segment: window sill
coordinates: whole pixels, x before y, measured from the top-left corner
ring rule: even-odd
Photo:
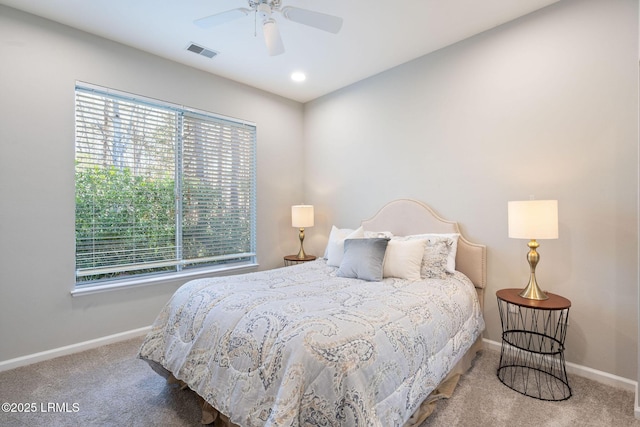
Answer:
[[[140,278],[125,279],[102,284],[91,285],[87,285],[76,287],[71,291],[71,296],[76,297],[118,290],[135,288],[143,286],[153,285],[184,279],[193,279],[205,277],[212,277],[252,272],[258,268],[259,264],[255,263],[246,263],[244,264],[234,265],[223,268],[209,269],[204,268],[200,269]]]

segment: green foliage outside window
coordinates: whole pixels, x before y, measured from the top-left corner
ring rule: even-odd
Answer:
[[[176,248],[175,179],[169,178],[134,176],[129,168],[121,170],[115,167],[102,168],[96,166],[76,171],[76,247],[78,269],[108,267],[117,259],[119,264],[136,264],[175,259]],[[251,251],[250,216],[237,218],[233,220],[224,215],[229,206],[238,206],[238,195],[223,196],[216,188],[185,185],[183,221],[182,228],[184,258],[194,260],[215,255],[245,253]],[[79,281],[91,281],[119,277],[127,274],[120,272],[79,277]],[[175,270],[174,266],[141,269],[137,274],[171,270]],[[239,239],[238,229],[245,229],[244,237]],[[195,260],[191,266],[199,264]]]
[[[96,167],[76,171],[76,216],[77,268],[93,268],[111,265],[113,258],[119,258],[121,263],[130,264],[166,259],[167,255],[175,252],[176,223],[175,218],[175,183],[173,178],[151,178],[133,175],[128,167],[120,171],[117,167],[102,168]],[[90,275],[86,280],[96,279]],[[100,246],[96,252],[96,245]]]

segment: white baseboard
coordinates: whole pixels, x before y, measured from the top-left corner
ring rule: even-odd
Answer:
[[[99,347],[105,345],[145,335],[150,331],[151,326],[145,327],[112,335],[62,347],[3,361],[0,361],[0,372],[9,370],[39,362]]]
[[[624,389],[628,391],[632,391],[636,393],[636,418],[638,418],[638,413],[637,394],[638,382],[632,380],[587,367],[566,361],[566,369],[568,374],[574,374],[583,377],[608,385]],[[501,349],[501,343],[483,338],[483,343],[486,348],[490,348],[499,352]]]
[[[636,383],[635,393],[635,397],[634,414],[635,418],[640,420],[640,406],[638,400],[638,386]]]

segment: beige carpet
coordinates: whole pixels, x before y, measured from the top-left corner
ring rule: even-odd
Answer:
[[[37,412],[27,413],[0,412],[0,426],[199,426],[200,412],[194,393],[165,385],[164,379],[151,370],[146,363],[135,358],[141,339],[135,339],[1,373],[0,374],[0,402],[27,404]],[[452,398],[438,402],[436,412],[420,427],[447,426],[582,426],[640,426],[640,421],[634,419],[634,393],[606,386],[576,376],[569,376],[574,396],[563,402],[544,402],[523,396],[505,387],[495,376],[499,355],[496,351],[485,350],[477,357],[471,370],[460,382]]]

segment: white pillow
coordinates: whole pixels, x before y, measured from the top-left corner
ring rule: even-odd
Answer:
[[[339,229],[333,225],[332,228],[326,250],[327,265],[339,267],[342,261],[344,253],[344,241],[347,239],[364,238],[364,231],[362,226],[355,230],[351,229]]]
[[[409,240],[412,239],[427,239],[429,243],[427,246],[433,245],[442,240],[446,241],[448,248],[446,263],[446,271],[450,273],[454,273],[456,267],[455,263],[458,241],[460,234],[456,233],[427,233],[423,234],[406,236],[405,239]]]
[[[427,239],[421,239],[403,240],[391,239],[388,244],[384,261],[383,272],[383,277],[394,277],[411,280],[421,280],[421,267]]]

